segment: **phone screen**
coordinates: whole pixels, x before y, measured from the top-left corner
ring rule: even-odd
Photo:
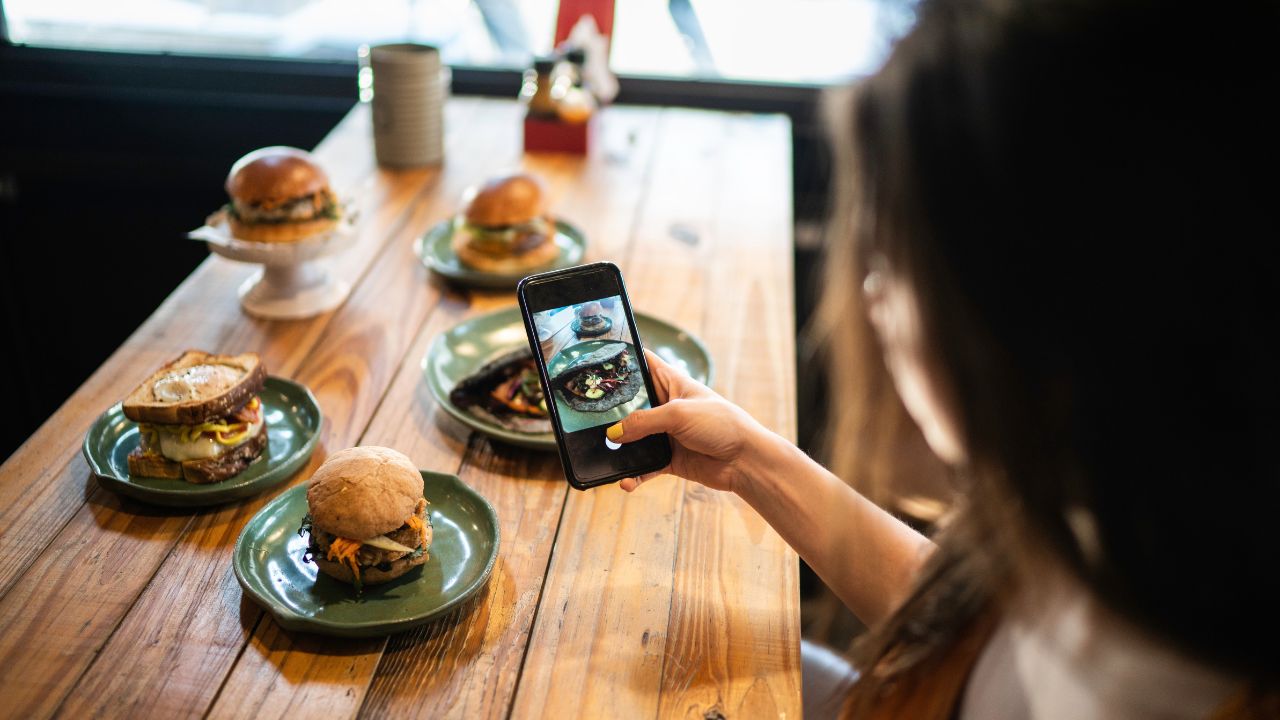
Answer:
[[[519,292],[529,334],[550,400],[548,406],[569,481],[583,488],[662,468],[670,461],[670,445],[665,435],[653,436],[634,443],[618,444],[608,439],[604,431],[636,410],[652,407],[653,388],[620,273],[613,264],[603,263],[533,276],[522,282]]]

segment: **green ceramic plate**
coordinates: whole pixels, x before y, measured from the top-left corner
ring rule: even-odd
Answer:
[[[424,265],[448,279],[467,286],[492,289],[513,289],[522,278],[530,274],[579,265],[584,255],[586,240],[580,230],[561,220],[556,221],[556,236],[554,240],[560,249],[559,257],[550,265],[513,274],[492,273],[470,269],[460,263],[452,247],[454,220],[450,219],[437,224],[415,242],[415,250]]]
[[[310,539],[297,533],[307,509],[306,484],[293,487],[271,501],[247,523],[234,548],[233,569],[244,591],[267,610],[285,629],[348,637],[369,637],[395,633],[426,623],[467,599],[484,585],[494,568],[499,548],[499,527],[493,506],[454,475],[421,471],[433,529],[433,538],[427,563],[388,583],[368,586],[358,598],[352,586],[318,573],[316,566],[302,559]]]
[[[453,405],[449,399],[449,392],[458,382],[492,358],[519,347],[527,347],[528,341],[519,309],[512,307],[470,319],[437,336],[422,363],[428,387],[437,401],[445,411],[473,429],[490,436],[521,447],[550,451],[557,449],[554,437],[551,433],[537,434],[519,433],[485,421]],[[679,328],[641,313],[636,313],[636,322],[643,345],[704,384],[710,384],[713,376],[713,363],[708,351],[695,336]]]
[[[277,377],[268,377],[260,397],[264,405],[268,436],[268,449],[243,472],[221,483],[195,484],[173,479],[130,477],[127,457],[139,443],[137,425],[123,416],[120,403],[114,406],[98,418],[90,428],[83,445],[83,453],[98,482],[106,489],[153,504],[184,507],[213,505],[254,495],[285,481],[307,462],[318,440],[322,415],[315,398],[305,386]]]

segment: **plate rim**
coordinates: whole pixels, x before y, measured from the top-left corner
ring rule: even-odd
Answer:
[[[444,278],[469,286],[495,289],[512,288],[530,272],[523,271],[515,273],[496,273],[464,268],[451,268],[438,264],[427,251],[428,238],[446,234],[440,228],[453,225],[456,221],[455,217],[450,217],[433,225],[414,239],[413,249],[421,264]],[[585,255],[587,243],[586,235],[576,226],[561,217],[556,217],[554,221],[557,232],[570,238],[577,250],[577,257],[567,256],[563,263],[559,257],[551,264],[543,268],[531,270],[539,272],[572,266],[579,263]]]
[[[122,402],[114,403],[91,423],[81,445],[82,454],[93,476],[105,489],[122,494],[139,501],[167,507],[197,507],[218,505],[254,496],[275,487],[296,473],[313,453],[319,442],[324,421],[324,415],[317,399],[307,386],[287,378],[268,374],[265,382],[272,382],[289,386],[300,393],[315,412],[317,419],[316,428],[300,448],[269,472],[280,471],[280,477],[262,486],[250,485],[231,488],[219,487],[220,483],[201,485],[188,483],[172,488],[153,488],[136,485],[127,478],[120,478],[109,468],[103,467],[91,450],[91,439],[95,437],[95,430],[114,412],[121,407]],[[251,489],[243,495],[237,493],[246,488]]]
[[[395,634],[427,623],[468,600],[488,583],[496,566],[501,548],[501,528],[496,510],[487,498],[462,480],[456,474],[419,469],[425,485],[428,476],[445,479],[475,499],[486,509],[494,531],[493,549],[480,575],[454,598],[422,615],[391,621],[338,622],[299,615],[279,602],[275,597],[259,593],[245,578],[241,558],[248,550],[249,545],[246,538],[250,528],[270,510],[289,501],[292,495],[305,492],[308,483],[301,483],[284,491],[264,505],[244,524],[233,547],[231,562],[233,571],[243,592],[285,629],[340,637],[374,637]]]
[[[431,395],[439,407],[452,417],[473,430],[520,447],[551,452],[557,449],[554,433],[522,434],[489,425],[456,407],[448,399],[448,391],[438,386],[430,365],[430,359],[436,351],[437,346],[444,343],[447,335],[463,323],[494,317],[507,313],[514,313],[517,321],[523,323],[518,306],[508,306],[462,320],[437,334],[428,347],[419,365]],[[675,334],[683,334],[700,351],[707,362],[706,386],[712,388],[716,372],[715,360],[703,341],[694,334],[667,321],[639,311],[633,311],[638,326],[641,318]]]

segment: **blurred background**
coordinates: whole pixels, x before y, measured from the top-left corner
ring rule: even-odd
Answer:
[[[55,410],[208,254],[204,246],[184,237],[226,199],[221,185],[231,163],[249,149],[277,143],[312,148],[356,102],[356,48],[363,43],[409,40],[436,45],[452,71],[452,94],[515,97],[532,58],[550,52],[559,0],[0,0],[0,320],[6,349],[0,355],[0,374],[7,388],[0,457],[6,457]],[[619,103],[682,106],[786,114],[793,122],[796,326],[807,326],[820,291],[820,252],[828,203],[829,155],[821,119],[822,92],[874,71],[913,19],[907,0],[617,0],[610,65],[620,78]],[[944,476],[883,377],[873,389],[876,405],[862,437],[831,439],[865,449],[858,476],[848,480],[910,521],[927,528],[946,505]],[[843,648],[860,627],[809,572],[802,573],[803,621],[806,635]],[[802,340],[799,344],[799,444],[817,455],[823,450],[825,374]]]

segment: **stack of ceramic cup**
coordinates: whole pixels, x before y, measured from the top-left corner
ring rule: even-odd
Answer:
[[[439,164],[443,159],[443,111],[448,89],[448,71],[442,66],[439,51],[434,47],[410,43],[361,47],[359,56],[360,62],[359,87],[361,100],[371,104],[376,158],[379,164],[394,167],[409,167]]]

